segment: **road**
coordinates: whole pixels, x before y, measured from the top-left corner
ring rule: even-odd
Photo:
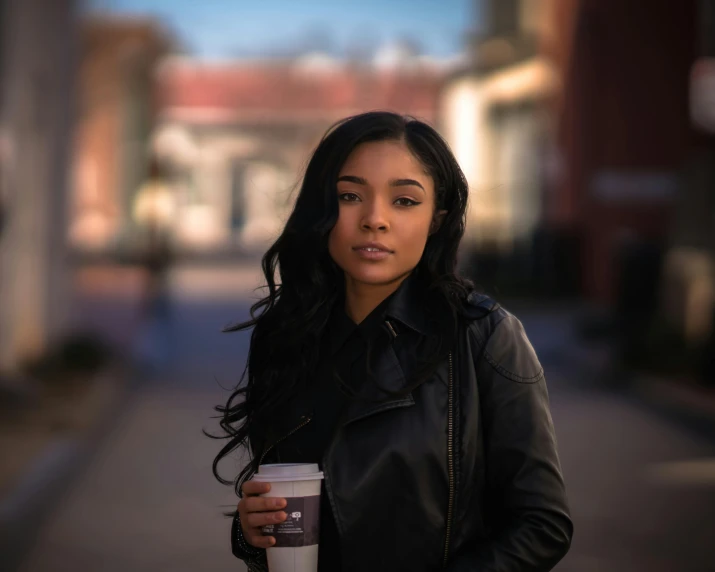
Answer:
[[[237,381],[247,353],[248,334],[220,334],[222,326],[246,315],[248,302],[242,293],[257,280],[255,274],[226,271],[189,271],[176,274],[173,284],[174,309],[170,365],[139,388],[99,450],[49,516],[22,572],[88,571],[107,572],[245,570],[229,552],[228,523],[219,513],[236,502],[231,490],[214,481],[210,465],[221,443],[203,437],[201,429],[216,429],[211,407],[225,401],[227,388]],[[557,568],[557,572],[703,572],[715,570],[715,477],[715,443],[710,436],[698,434],[663,417],[629,397],[611,391],[566,356],[572,340],[567,314],[529,311],[520,316],[546,368],[560,452],[576,529],[571,551]],[[232,476],[239,468],[239,459],[222,466],[224,476]]]

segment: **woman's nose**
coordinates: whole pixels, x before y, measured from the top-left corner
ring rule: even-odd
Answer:
[[[361,227],[363,230],[376,231],[380,230],[384,231],[389,229],[389,220],[387,214],[387,206],[382,204],[381,201],[373,201],[364,203],[364,210],[361,222]]]

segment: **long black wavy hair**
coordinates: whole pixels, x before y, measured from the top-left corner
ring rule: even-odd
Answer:
[[[282,233],[261,259],[268,294],[251,307],[251,319],[224,330],[235,331],[253,328],[247,364],[237,388],[224,406],[217,406],[223,435],[210,437],[229,440],[213,461],[213,474],[223,484],[233,484],[239,497],[241,485],[257,471],[262,451],[251,450],[265,435],[275,408],[288,400],[307,383],[309,374],[317,367],[321,335],[336,304],[343,296],[344,274],[328,253],[328,235],[338,219],[337,181],[341,168],[353,150],[362,143],[382,141],[403,141],[434,180],[436,211],[447,211],[437,229],[428,238],[424,252],[413,274],[429,291],[435,317],[451,316],[449,323],[456,327],[460,306],[472,285],[456,273],[458,247],[465,229],[468,186],[462,171],[447,144],[432,127],[416,119],[389,112],[370,112],[341,120],[330,128],[318,145],[309,161],[295,205]],[[239,447],[245,447],[251,454],[250,461],[233,481],[224,480],[218,473],[218,462]],[[411,391],[443,360],[449,348],[449,336],[440,336],[421,369],[404,392]],[[281,279],[276,283],[276,270]]]

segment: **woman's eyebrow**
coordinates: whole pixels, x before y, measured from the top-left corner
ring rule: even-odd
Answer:
[[[412,179],[393,179],[389,181],[390,186],[396,187],[405,186],[416,186],[420,188],[426,192],[422,184],[416,180]],[[338,178],[338,182],[343,181],[361,185],[366,186],[369,184],[365,178],[356,176],[349,175],[345,175]]]
[[[405,186],[416,186],[420,188],[426,192],[422,184],[417,181],[413,179],[395,179],[390,181],[390,186],[396,186],[394,187]]]
[[[361,177],[353,176],[349,175],[345,175],[338,178],[338,182],[343,181],[349,182],[361,185],[368,185],[367,180]]]

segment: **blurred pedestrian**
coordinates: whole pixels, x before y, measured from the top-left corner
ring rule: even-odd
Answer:
[[[252,571],[267,570],[265,549],[275,545],[275,537],[262,533],[262,526],[285,521],[285,500],[262,497],[271,485],[250,480],[260,465],[274,463],[318,463],[325,475],[320,499],[319,571],[474,571],[532,572],[551,570],[569,550],[572,531],[543,370],[519,320],[456,273],[456,253],[464,231],[468,191],[466,180],[447,145],[433,129],[420,121],[385,112],[372,112],[338,122],[321,141],[310,160],[295,207],[282,233],[262,259],[269,294],[252,308],[252,319],[231,330],[253,329],[245,382],[218,409],[228,442],[214,461],[214,475],[226,484],[217,471],[219,461],[238,447],[247,447],[251,458],[234,482],[241,499],[233,515],[232,550]]]
[[[137,341],[136,352],[140,360],[152,367],[160,367],[167,364],[171,351],[171,309],[169,293],[169,272],[172,261],[171,242],[171,229],[176,212],[175,196],[156,159],[151,159],[148,177],[137,192],[133,207],[133,217],[143,234],[141,262],[145,270],[146,282],[141,313],[144,326],[142,332]]]

